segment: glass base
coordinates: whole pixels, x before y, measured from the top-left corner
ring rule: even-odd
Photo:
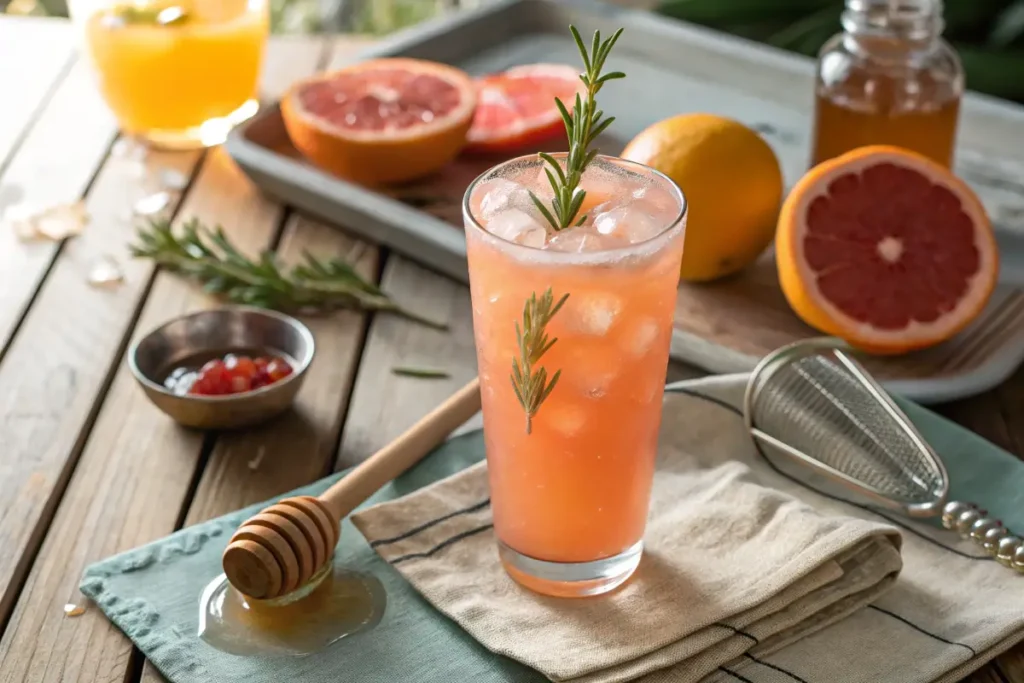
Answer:
[[[154,148],[177,151],[210,147],[222,144],[231,130],[257,113],[259,106],[257,99],[250,99],[226,116],[210,119],[197,126],[181,130],[170,130],[154,129],[128,132],[132,137]]]
[[[523,555],[499,541],[499,556],[506,571],[516,582],[533,591],[550,596],[575,598],[600,595],[611,591],[623,584],[632,576],[640,562],[643,550],[643,541],[639,542],[617,555],[590,562],[570,563],[548,562]]]

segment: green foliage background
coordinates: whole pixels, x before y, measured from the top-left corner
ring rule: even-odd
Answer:
[[[945,37],[957,48],[967,74],[967,86],[972,90],[1024,103],[1024,0],[944,0]],[[844,5],[843,0],[663,0],[656,10],[661,14],[692,22],[808,56],[815,56],[825,41],[840,29],[839,18]]]

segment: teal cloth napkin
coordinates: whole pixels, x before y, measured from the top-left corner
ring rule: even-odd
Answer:
[[[284,680],[331,681],[446,683],[471,680],[475,683],[545,681],[542,675],[522,665],[488,651],[454,623],[432,608],[398,573],[375,553],[348,520],[344,520],[336,560],[347,568],[377,576],[389,596],[385,615],[373,630],[348,638],[313,656],[297,658],[238,657],[215,650],[197,638],[199,596],[205,585],[220,572],[220,556],[228,538],[241,521],[273,501],[266,502],[183,530],[165,538],[89,566],[80,587],[172,683],[204,683],[210,681],[239,681],[277,683]],[[1012,528],[1024,530],[1024,467],[1018,460],[975,435],[918,406],[904,403],[908,414],[943,457],[951,476],[953,498],[982,501],[992,514],[1003,519]],[[374,495],[362,508],[402,496],[459,471],[484,458],[482,433],[475,431],[451,439],[415,467]],[[670,385],[668,391],[686,394],[666,401],[665,420],[686,420],[692,407],[720,404],[722,429],[743,429],[734,408],[744,377],[729,376]],[[980,635],[975,647],[954,641],[952,651],[961,645],[973,654],[951,662],[941,680],[954,680],[1016,642],[1024,633],[996,610],[990,631]],[[721,671],[713,680],[743,680],[757,683],[783,680],[775,668],[754,664],[740,673]],[[916,534],[932,537],[955,553],[970,553],[971,548],[946,532],[913,523]],[[281,496],[317,495],[345,473],[341,473]],[[1009,570],[999,567],[998,581],[1024,579],[1010,576]],[[912,524],[890,515],[890,519],[907,527]]]

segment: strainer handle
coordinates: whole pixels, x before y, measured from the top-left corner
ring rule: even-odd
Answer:
[[[989,517],[986,511],[971,503],[954,501],[946,504],[943,509],[942,523],[945,528],[955,531],[965,538],[969,538],[1002,565],[1024,574],[1024,540],[1010,533],[1000,520]]]

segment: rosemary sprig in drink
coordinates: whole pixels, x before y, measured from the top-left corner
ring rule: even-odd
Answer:
[[[130,246],[132,255],[139,258],[147,258],[167,269],[187,276],[203,284],[208,293],[221,296],[233,302],[279,310],[320,311],[347,309],[390,312],[436,329],[447,329],[446,325],[422,317],[400,306],[374,284],[364,279],[351,264],[337,258],[321,260],[306,252],[303,262],[285,271],[271,252],[264,252],[256,261],[244,255],[231,243],[221,228],[210,229],[193,218],[184,223],[179,234],[175,234],[167,220],[151,220],[148,225],[138,230],[136,243]]]
[[[546,369],[542,367],[535,370],[534,367],[541,358],[556,342],[557,338],[549,339],[545,329],[549,322],[565,303],[568,294],[563,295],[556,303],[552,291],[549,287],[539,299],[534,292],[524,305],[522,325],[517,321],[515,328],[520,358],[513,358],[511,378],[515,393],[526,414],[526,432],[531,434],[533,417],[537,412],[541,404],[554,389],[560,376],[560,370],[556,371],[549,381]]]
[[[555,102],[562,116],[569,143],[564,169],[551,154],[540,153],[548,180],[554,192],[550,209],[530,190],[530,198],[555,231],[581,225],[587,216],[577,216],[587,193],[579,187],[584,172],[599,151],[589,148],[596,138],[614,121],[614,117],[603,118],[604,112],[597,108],[596,95],[607,81],[626,77],[622,72],[602,73],[605,61],[622,32],[621,27],[609,39],[602,41],[599,32],[595,32],[589,54],[577,29],[570,25],[570,31],[582,57],[584,72],[579,76],[586,88],[586,99],[577,94],[572,113],[555,97]],[[565,294],[556,303],[550,287],[539,299],[534,291],[524,305],[522,324],[515,324],[519,357],[513,358],[511,378],[516,396],[526,415],[526,433],[531,433],[533,419],[543,402],[555,388],[561,372],[557,370],[549,380],[546,367],[534,368],[544,354],[558,339],[548,339],[546,326],[562,307],[569,295]]]
[[[598,153],[598,149],[590,149],[590,145],[614,121],[614,117],[602,118],[604,112],[597,108],[596,96],[604,84],[611,80],[626,78],[623,72],[601,73],[608,55],[622,32],[621,27],[608,39],[602,42],[599,31],[595,32],[589,54],[577,29],[570,25],[570,30],[580,52],[585,69],[580,78],[587,90],[585,99],[577,94],[571,115],[559,98],[554,99],[562,117],[569,142],[569,149],[565,161],[565,169],[551,154],[541,152],[540,156],[546,164],[545,171],[554,193],[550,209],[530,190],[530,195],[533,202],[555,231],[582,224],[587,216],[577,216],[586,194],[579,186],[586,168]]]

